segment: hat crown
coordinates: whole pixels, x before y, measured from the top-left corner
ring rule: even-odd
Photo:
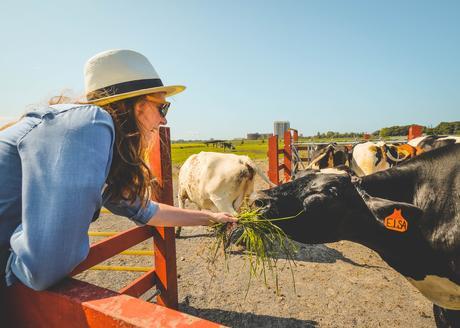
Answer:
[[[148,79],[160,79],[153,66],[145,56],[135,51],[126,49],[118,49],[116,50],[110,50],[97,54],[88,60],[84,68],[86,94],[118,84],[133,81]]]

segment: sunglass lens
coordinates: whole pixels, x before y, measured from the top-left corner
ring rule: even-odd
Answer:
[[[170,104],[171,103],[165,103],[160,106],[160,112],[161,116],[166,117],[166,115],[167,115]]]

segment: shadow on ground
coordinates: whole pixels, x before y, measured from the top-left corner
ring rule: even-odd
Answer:
[[[376,266],[358,263],[346,257],[339,251],[335,249],[329,247],[323,244],[318,244],[312,245],[308,244],[298,244],[299,250],[294,259],[297,261],[311,262],[318,263],[334,263],[339,260],[357,267],[368,268],[373,268],[386,269],[380,266]]]
[[[336,263],[337,261],[341,261],[357,267],[368,268],[387,269],[384,267],[358,263],[344,256],[343,253],[333,248],[329,247],[324,244],[305,244],[294,242],[298,247],[298,252],[294,255],[294,260],[303,262],[320,263]],[[185,239],[205,237],[213,238],[212,232],[206,232],[208,233],[190,234],[182,235],[179,239]],[[232,246],[232,248],[228,250],[229,254],[241,255],[244,254],[244,248],[241,246]],[[286,259],[286,257],[281,254],[277,257],[281,259]]]
[[[339,251],[335,249],[329,247],[323,244],[303,244],[297,243],[298,247],[298,251],[295,255],[293,260],[301,262],[322,263],[335,263],[338,261],[342,261],[349,264],[357,267],[366,268],[370,268],[387,269],[384,267],[358,263],[346,257]],[[228,251],[231,254],[237,254],[241,255],[244,254],[244,248],[239,248],[241,249]],[[287,257],[281,254],[277,257],[280,259],[287,259]]]
[[[250,313],[241,313],[233,311],[228,311],[217,309],[199,309],[186,304],[188,302],[184,302],[179,305],[179,310],[186,313],[231,327],[260,327],[283,328],[287,327],[294,328],[300,327],[305,328],[309,328],[318,327],[318,322],[311,320],[302,320],[291,318],[278,317],[267,315],[261,315]]]

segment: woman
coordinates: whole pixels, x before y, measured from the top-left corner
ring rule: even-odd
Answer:
[[[125,216],[137,223],[158,226],[182,226],[205,225],[215,222],[237,222],[230,214],[180,209],[168,205],[155,203],[149,199],[155,190],[153,177],[144,160],[154,133],[160,125],[167,123],[166,116],[170,104],[165,99],[184,90],[184,86],[164,86],[151,64],[142,54],[129,50],[114,50],[101,53],[88,60],[85,69],[85,78],[87,102],[76,104],[57,104],[27,113],[15,124],[0,131],[0,235],[1,263],[5,277],[1,279],[9,286],[17,280],[36,290],[44,290],[64,277],[77,265],[86,258],[90,247],[87,232],[92,219],[97,217],[102,205],[117,215]]]

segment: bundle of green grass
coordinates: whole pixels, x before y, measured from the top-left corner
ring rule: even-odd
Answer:
[[[266,219],[262,217],[260,209],[252,209],[245,207],[239,212],[237,224],[216,223],[212,227],[216,239],[212,246],[209,261],[211,264],[215,264],[220,252],[223,252],[228,269],[227,255],[232,245],[240,245],[244,246],[246,258],[249,263],[249,274],[248,291],[250,286],[252,277],[263,277],[266,286],[268,286],[267,279],[267,270],[274,276],[276,291],[279,294],[278,277],[278,258],[286,258],[285,265],[289,265],[291,272],[293,284],[295,290],[295,282],[292,267],[294,264],[294,258],[297,251],[297,247],[280,228],[272,223],[274,221],[293,219],[297,216],[282,218],[270,219]]]

